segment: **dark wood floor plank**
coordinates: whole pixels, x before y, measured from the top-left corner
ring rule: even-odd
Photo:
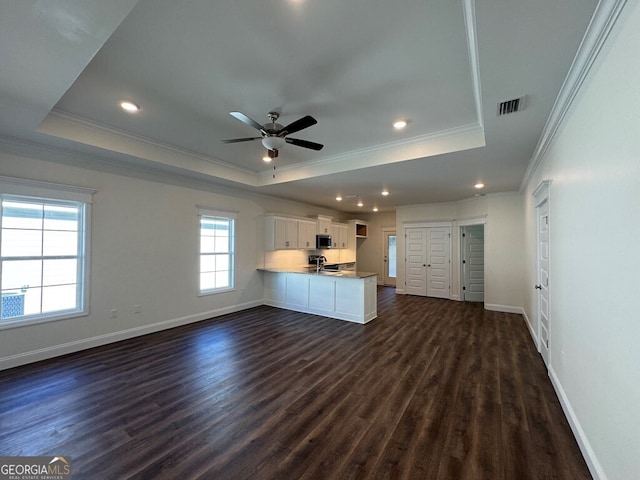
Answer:
[[[264,306],[26,366],[0,372],[0,455],[71,455],[75,479],[306,479],[442,479],[586,479],[591,478],[526,326],[519,315],[483,310],[482,305],[402,295],[389,288],[379,288],[378,318],[366,326]]]

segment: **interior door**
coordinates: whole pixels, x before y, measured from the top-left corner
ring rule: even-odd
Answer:
[[[383,232],[384,238],[384,273],[383,284],[386,285],[395,286],[396,282],[396,231],[386,230]]]
[[[405,247],[406,281],[405,290],[407,294],[427,296],[427,228],[418,227],[416,228],[409,228],[405,229]]]
[[[473,225],[462,227],[462,245],[463,297],[463,301],[480,302],[484,302],[484,225]]]
[[[427,296],[441,298],[450,298],[450,227],[434,227],[432,228],[427,228],[427,292]]]
[[[546,365],[549,366],[550,358],[550,340],[549,335],[550,329],[549,306],[549,203],[547,198],[542,203],[537,206],[537,244],[538,242],[537,276],[538,282],[534,287],[539,291],[538,298],[538,332],[541,354]]]

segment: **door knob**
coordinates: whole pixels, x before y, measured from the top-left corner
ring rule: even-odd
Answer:
[[[541,290],[542,288],[542,286],[538,284],[539,285],[535,285],[535,289],[537,289]]]

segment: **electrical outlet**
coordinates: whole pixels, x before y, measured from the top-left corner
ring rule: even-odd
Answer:
[[[116,309],[112,309],[111,311],[110,318],[113,319],[117,318],[118,316],[118,311]]]
[[[133,312],[134,314],[138,314],[141,313],[141,305],[138,304],[133,306]]]

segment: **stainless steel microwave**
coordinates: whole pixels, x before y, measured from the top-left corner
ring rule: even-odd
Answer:
[[[319,234],[317,235],[316,236],[316,248],[319,249],[327,249],[332,248],[332,239],[331,235],[325,234]]]

